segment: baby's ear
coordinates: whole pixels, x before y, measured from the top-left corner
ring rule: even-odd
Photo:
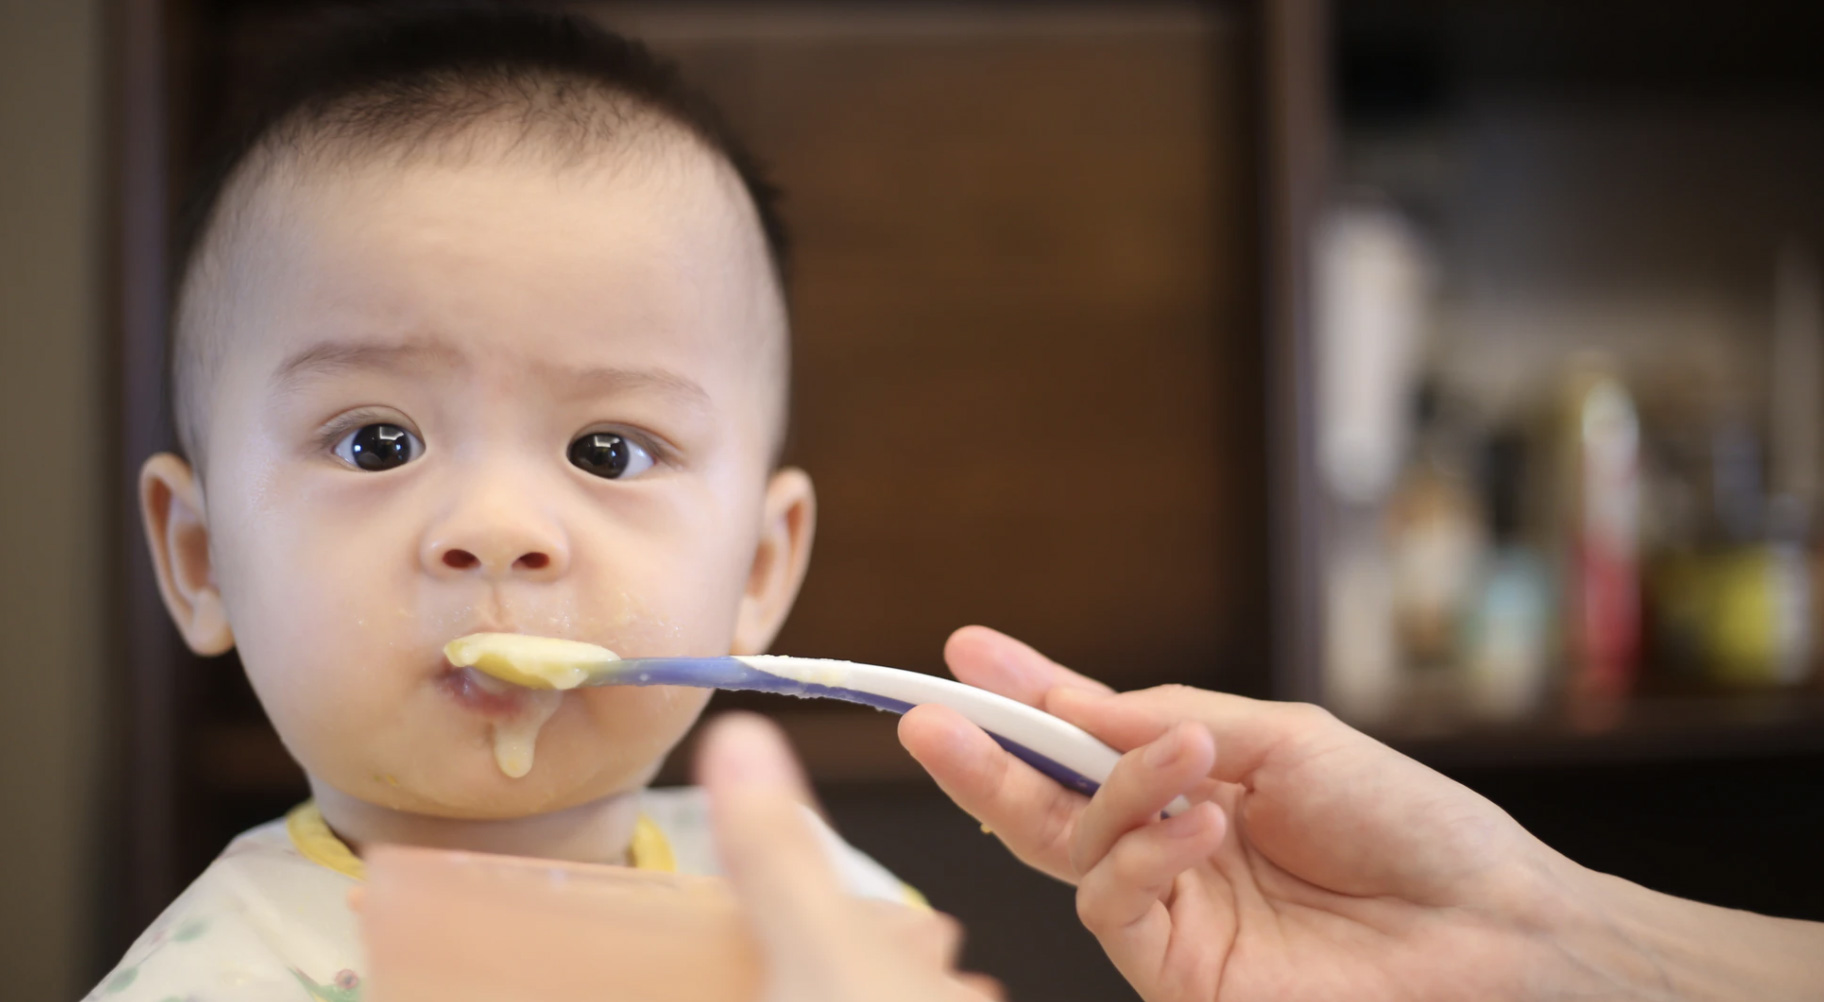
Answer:
[[[769,480],[763,507],[759,539],[737,619],[731,652],[738,655],[762,653],[768,648],[790,610],[807,569],[815,526],[815,495],[809,476],[797,468],[785,468],[774,473]]]
[[[190,465],[175,454],[162,453],[149,458],[142,468],[139,483],[142,517],[161,594],[169,612],[189,647],[201,656],[222,654],[233,647],[233,638],[213,572],[203,500],[199,484]]]

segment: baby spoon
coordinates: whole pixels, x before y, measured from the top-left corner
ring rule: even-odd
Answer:
[[[506,633],[477,633],[450,641],[444,651],[455,667],[470,667],[505,682],[535,689],[563,689],[609,685],[665,685],[764,692],[808,698],[834,698],[900,714],[919,704],[934,703],[951,708],[984,730],[1005,749],[1064,786],[1091,796],[1105,782],[1121,754],[1077,727],[1047,713],[992,692],[927,674],[838,660],[769,656],[620,658],[605,648],[584,642]],[[1180,796],[1165,809],[1168,816],[1188,808],[1190,803]]]

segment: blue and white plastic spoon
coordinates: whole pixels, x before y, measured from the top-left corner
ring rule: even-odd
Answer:
[[[588,643],[518,634],[480,633],[459,638],[446,645],[445,654],[456,668],[470,667],[504,682],[533,688],[562,689],[608,685],[665,685],[763,692],[807,698],[828,698],[857,703],[898,714],[928,702],[947,706],[983,729],[1004,748],[1060,784],[1090,796],[1107,780],[1121,754],[1077,727],[1040,710],[992,692],[931,675],[847,661],[776,656],[669,657],[621,659],[608,649]],[[1165,809],[1172,815],[1190,806],[1181,796]]]

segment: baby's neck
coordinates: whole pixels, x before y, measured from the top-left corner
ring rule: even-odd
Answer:
[[[401,812],[348,796],[312,778],[311,784],[316,803],[329,827],[360,856],[366,844],[391,843],[590,863],[625,864],[639,811],[638,792],[611,796],[555,812],[516,818],[485,820],[453,819]]]

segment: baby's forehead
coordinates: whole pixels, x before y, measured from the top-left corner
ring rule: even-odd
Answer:
[[[476,121],[459,130],[412,138],[384,137],[368,144],[332,133],[317,139],[294,137],[269,143],[253,156],[225,192],[218,233],[210,233],[208,243],[271,237],[267,229],[293,225],[300,213],[329,213],[350,208],[352,195],[372,194],[376,189],[420,183],[431,177],[463,180],[472,197],[515,198],[515,187],[550,182],[580,209],[606,191],[655,185],[688,192],[696,210],[706,210],[728,227],[721,235],[735,246],[765,258],[768,252],[758,217],[735,171],[722,156],[682,127],[648,114],[649,124],[618,129],[613,136],[584,143],[571,135],[526,128],[512,122]]]
[[[599,229],[630,228],[602,211],[604,207],[665,203],[672,211],[639,236],[664,239],[675,253],[748,278],[761,313],[783,312],[783,295],[757,213],[738,175],[722,156],[684,128],[648,115],[654,122],[628,124],[586,149],[565,134],[526,128],[515,121],[481,121],[407,142],[394,136],[364,145],[333,131],[317,138],[283,133],[252,156],[224,191],[222,203],[186,278],[178,338],[221,326],[208,319],[276,274],[296,267],[299,244],[312,240],[321,258],[343,252],[358,256],[386,233],[385,223],[435,230],[439,238],[485,251],[489,233],[463,231],[479,221],[500,229],[523,206],[526,227],[549,227],[521,248],[526,256],[560,257],[576,239],[601,236]],[[596,224],[599,232],[578,234],[576,227]],[[542,221],[532,208],[547,209]]]
[[[441,144],[334,157],[318,148],[264,162],[224,207],[223,228],[207,255],[216,259],[192,292],[198,349],[216,357],[205,369],[216,376],[251,371],[225,357],[262,339],[247,337],[252,313],[273,306],[272,285],[287,285],[288,304],[310,307],[296,287],[336,271],[327,288],[347,292],[349,275],[373,285],[435,272],[445,261],[502,265],[499,274],[467,275],[476,285],[512,281],[556,299],[637,281],[642,268],[718,276],[735,286],[724,323],[700,325],[719,339],[717,348],[755,359],[745,379],[766,382],[760,393],[782,427],[789,360],[783,301],[756,215],[735,173],[712,151],[682,130],[646,133],[636,141],[586,157],[569,150],[534,150],[507,129]],[[644,215],[646,240],[594,256],[584,253],[616,221],[603,205],[655,207]],[[503,228],[523,223],[512,253],[495,244]],[[565,233],[566,225],[603,222],[594,233]],[[463,227],[478,218],[486,224],[469,233]]]

